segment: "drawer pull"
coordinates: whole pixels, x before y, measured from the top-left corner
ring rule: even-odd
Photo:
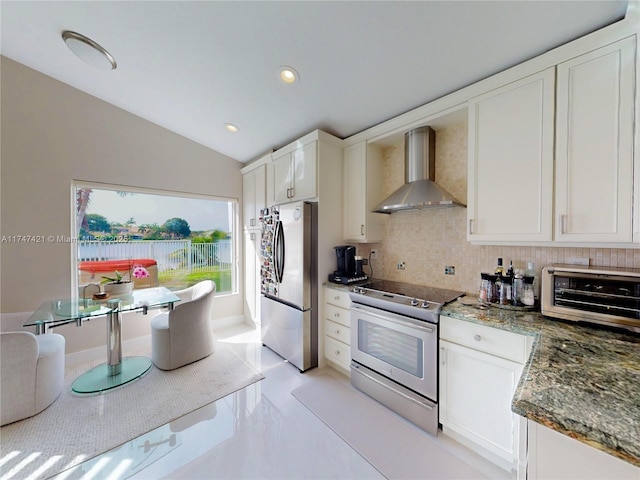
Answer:
[[[340,355],[340,351],[338,350],[336,350],[335,353],[336,356],[339,356]]]
[[[341,334],[340,333],[340,330],[338,329],[336,329],[334,333],[337,335]]]
[[[481,341],[481,336],[477,334],[473,336],[474,340],[479,341]]]
[[[339,318],[340,317],[340,313],[334,313],[334,317]]]
[[[340,300],[340,296],[336,295],[334,298],[336,301],[339,300]]]

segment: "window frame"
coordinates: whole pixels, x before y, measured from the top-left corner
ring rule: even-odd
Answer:
[[[216,296],[224,296],[237,295],[239,291],[239,271],[241,248],[239,230],[240,226],[239,211],[239,200],[235,198],[154,188],[98,182],[74,179],[71,183],[70,192],[71,199],[70,204],[71,220],[70,224],[72,241],[70,242],[71,254],[71,298],[76,298],[78,294],[79,283],[78,266],[78,237],[76,192],[77,188],[89,188],[99,190],[123,191],[135,193],[217,201],[227,202],[231,205],[232,251],[231,291],[221,292],[216,291]]]

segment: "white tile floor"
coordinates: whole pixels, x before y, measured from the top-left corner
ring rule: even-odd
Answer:
[[[385,477],[294,397],[290,392],[305,382],[313,382],[316,375],[329,375],[348,386],[348,379],[330,368],[313,370],[303,374],[261,344],[258,332],[245,325],[235,325],[215,332],[219,341],[227,342],[236,353],[251,363],[264,374],[265,379],[176,420],[56,476],[55,480],[81,479],[231,479],[240,478],[263,479],[377,479]],[[508,474],[441,435],[434,439],[471,467],[472,478],[509,478]],[[390,431],[384,442],[403,442]],[[416,471],[415,478],[422,478],[420,471]]]

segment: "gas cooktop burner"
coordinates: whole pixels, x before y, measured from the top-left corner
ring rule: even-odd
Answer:
[[[370,306],[434,323],[438,322],[441,307],[463,295],[463,292],[386,280],[375,280],[370,283],[354,287],[350,292],[350,297],[353,302]]]

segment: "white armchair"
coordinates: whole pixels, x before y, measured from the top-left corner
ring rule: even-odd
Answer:
[[[206,280],[186,289],[173,292],[181,298],[172,311],[159,313],[151,319],[152,349],[152,361],[159,368],[163,370],[170,370],[178,368],[206,357],[213,353],[213,337],[211,329],[210,317],[213,299],[217,288],[213,281]]]
[[[36,415],[53,403],[58,397],[64,385],[65,353],[65,337],[56,333],[37,335],[21,327],[31,314],[31,312],[0,314],[0,425],[6,425]]]

